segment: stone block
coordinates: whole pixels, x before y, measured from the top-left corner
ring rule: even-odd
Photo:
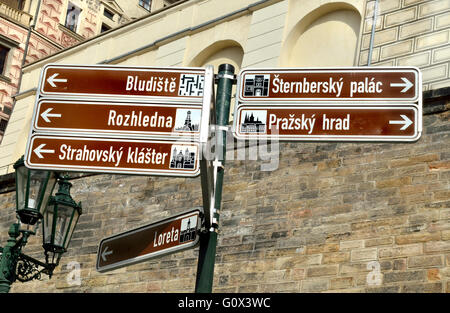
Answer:
[[[434,32],[430,34],[420,36],[416,38],[416,50],[418,51],[428,49],[439,46],[450,43],[449,42],[450,32],[450,30],[442,30],[444,31]]]
[[[306,254],[314,254],[330,252],[335,252],[339,250],[339,244],[337,243],[325,243],[327,244],[310,245],[306,247]]]
[[[429,90],[434,90],[444,88],[450,86],[450,79],[446,79],[448,80],[438,81],[440,82],[434,82],[430,84],[429,85]]]
[[[306,276],[309,277],[318,277],[329,276],[333,276],[337,275],[339,266],[337,265],[329,265],[325,266],[321,266],[311,267],[307,269]]]
[[[324,291],[328,289],[328,280],[322,279],[320,280],[306,280],[302,282],[302,292],[317,292]]]
[[[361,248],[365,247],[364,246],[364,240],[353,240],[349,241],[341,241],[340,244],[340,248],[338,248],[342,251],[347,250],[351,250]]]
[[[362,262],[364,263],[358,263],[342,264],[340,265],[340,269],[339,274],[342,275],[354,274],[361,273],[367,273],[370,271],[367,267],[367,262]]]
[[[384,24],[385,28],[386,28],[403,24],[410,22],[416,19],[417,13],[417,7],[411,7],[405,9],[394,12],[386,15],[385,18],[385,22]]]
[[[244,59],[247,60],[252,60],[251,63],[246,63],[245,67],[246,66],[249,66],[255,63],[263,61],[274,57],[278,57],[281,51],[281,45],[280,43],[276,43],[264,47],[260,49],[247,53]],[[244,67],[244,63],[242,66]],[[245,61],[248,62],[250,61]]]
[[[419,21],[406,24],[400,26],[399,37],[399,39],[405,39],[412,36],[416,36],[430,31],[433,29],[433,19],[431,18],[427,18],[429,19],[419,20]]]
[[[384,248],[379,248],[379,258],[397,258],[401,257],[412,256],[422,254],[423,248],[422,243],[417,243],[419,244],[409,244],[401,246],[390,247]]]
[[[438,29],[446,28],[450,26],[450,12],[446,12],[446,13],[439,15],[435,16],[435,30],[440,30]]]
[[[238,293],[255,293],[259,291],[259,284],[255,284],[253,285],[249,285],[239,286],[238,289]]]
[[[286,13],[288,9],[288,4],[284,2],[279,2],[277,3],[259,10],[255,11],[252,16],[252,22],[253,24],[258,23],[265,20],[276,17],[276,16],[281,15]]]
[[[395,240],[396,244],[401,245],[415,243],[432,241],[439,240],[440,238],[440,234],[439,232],[429,233],[424,232],[420,232],[418,233],[414,233],[406,235],[400,235],[395,237]]]
[[[411,268],[415,268],[419,267],[420,268],[439,267],[443,265],[443,257],[439,255],[431,256],[427,255],[425,256],[413,256],[408,258],[408,267]]]
[[[425,276],[425,271],[407,271],[405,272],[389,272],[384,274],[384,280],[383,278],[384,283],[404,282],[405,281],[421,281],[425,279],[426,275]]]
[[[440,281],[442,278],[440,271],[441,270],[437,268],[433,268],[428,270],[427,271],[427,280],[430,281]],[[445,276],[445,271],[444,274]]]
[[[369,33],[371,33],[373,25],[373,16],[369,17],[371,18],[366,18],[364,22],[364,27],[363,32],[364,34]],[[382,29],[384,16],[382,15],[377,15],[377,20],[375,26],[375,31],[381,30]]]
[[[402,292],[405,293],[439,293],[443,292],[443,285],[442,281],[437,283],[431,283],[411,284],[407,284],[402,287]]]
[[[375,32],[375,34],[373,42],[374,47],[375,47],[393,42],[397,40],[398,34],[398,28],[391,28]],[[368,49],[370,45],[371,36],[370,32],[369,34],[364,35],[362,41],[362,49]]]
[[[383,286],[381,287],[368,287],[367,290],[368,293],[396,293],[400,292],[400,286]]]
[[[407,259],[405,258],[401,258],[403,259],[395,259],[393,262],[393,270],[401,271],[405,271],[407,267]]]
[[[282,30],[286,19],[286,14],[280,14],[269,18],[252,24],[250,28],[248,38],[251,39],[257,37],[264,37],[265,34]],[[281,42],[281,37],[279,39]]]
[[[300,288],[300,283],[298,282],[282,282],[284,283],[268,284],[263,284],[261,287],[262,291],[266,293],[285,292],[299,292]]]
[[[396,10],[401,8],[401,0],[382,0],[378,1],[378,14],[381,15],[391,11]],[[367,1],[366,13],[366,17],[372,17],[374,12],[375,5],[375,1]]]
[[[407,39],[409,40],[400,41],[396,42],[396,43],[384,46],[381,47],[381,51],[380,60],[384,60],[390,58],[406,54],[412,52],[413,48],[413,43],[415,42],[411,39]]]
[[[400,66],[412,66],[421,67],[426,66],[430,64],[430,61],[431,51],[427,51],[423,53],[419,53],[404,57],[401,57],[397,59],[397,65]]]
[[[411,177],[406,177],[408,176],[405,177],[391,178],[383,180],[378,181],[377,180],[375,185],[376,187],[377,188],[383,188],[398,187],[411,184]]]
[[[443,241],[450,241],[450,230],[443,230],[441,233],[441,237]]]
[[[422,69],[422,73],[423,81],[426,82],[447,78],[447,74],[448,64],[442,64],[440,65],[426,68]]]
[[[426,242],[424,245],[424,251],[427,253],[440,253],[450,251],[450,241],[436,241],[432,242]]]
[[[365,247],[380,246],[387,245],[391,245],[393,242],[394,241],[392,237],[383,237],[381,238],[377,238],[369,239],[365,240]]]
[[[422,17],[437,14],[446,10],[450,9],[450,2],[447,0],[436,0],[434,1],[430,1],[423,4],[419,5],[419,17]]]
[[[352,262],[361,261],[365,261],[376,260],[377,258],[377,248],[367,248],[369,249],[352,250],[351,253],[351,260]]]
[[[324,253],[322,259],[322,264],[338,264],[342,263],[347,262],[350,260],[350,253],[348,252],[335,252],[331,253]]]
[[[404,0],[404,4],[403,5],[404,7],[412,5],[416,5],[422,2],[428,1],[430,0]]]
[[[330,288],[331,290],[338,289],[344,289],[353,287],[353,281],[354,281],[353,277],[340,277],[338,278],[334,278],[330,280]]]

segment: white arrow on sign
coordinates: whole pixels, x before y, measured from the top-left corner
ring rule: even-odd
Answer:
[[[44,149],[43,148],[47,145],[45,144],[41,144],[41,145],[34,149],[33,151],[38,157],[38,158],[42,159],[43,157],[42,153],[52,153],[56,152],[54,150]]]
[[[410,89],[413,85],[407,78],[403,77],[400,79],[404,82],[402,83],[391,83],[390,86],[393,87],[405,87],[400,91],[403,93],[404,93]]]
[[[402,131],[407,129],[413,122],[405,115],[400,115],[403,120],[393,121],[389,121],[389,124],[395,124],[404,125],[399,129],[402,130]]]
[[[53,113],[49,113],[54,109],[52,108],[48,108],[47,110],[41,113],[41,117],[43,118],[45,122],[49,123],[51,122],[49,118],[50,117],[61,117],[61,114]]]
[[[67,82],[67,79],[61,78],[56,78],[59,74],[60,73],[56,73],[54,74],[47,79],[47,81],[52,87],[56,87],[58,86],[54,83],[57,82]]]
[[[113,250],[109,251],[106,250],[108,250],[108,246],[106,246],[101,255],[103,261],[106,261],[106,256],[111,255],[113,252]]]

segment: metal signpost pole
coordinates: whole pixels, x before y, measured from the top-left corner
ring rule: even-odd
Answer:
[[[195,289],[196,293],[211,293],[213,282],[215,258],[217,242],[218,230],[219,212],[221,205],[225,158],[226,152],[226,137],[229,118],[232,87],[234,83],[234,67],[229,64],[220,64],[218,71],[218,80],[216,102],[216,112],[217,116],[216,135],[218,139],[215,153],[219,153],[219,164],[214,164],[217,175],[214,197],[214,213],[212,226],[208,231],[200,234],[200,247],[197,272],[196,288]]]

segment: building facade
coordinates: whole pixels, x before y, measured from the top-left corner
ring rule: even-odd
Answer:
[[[0,147],[0,167],[3,177],[0,214],[0,240],[6,243],[8,226],[15,220],[12,165],[25,151],[40,69],[47,63],[76,64],[110,64],[140,66],[198,67],[230,63],[239,71],[244,68],[390,66],[416,66],[422,71],[424,108],[422,137],[415,143],[350,143],[329,142],[280,143],[275,169],[262,171],[261,164],[269,162],[267,158],[254,159],[264,147],[256,148],[231,140],[227,158],[213,292],[450,292],[450,143],[449,128],[450,2],[446,0],[330,0],[312,1],[290,0],[244,0],[240,1],[188,0],[177,2],[159,1],[161,8],[108,32],[28,63],[23,68],[23,74],[14,109]],[[72,196],[83,203],[83,213],[67,252],[53,278],[13,285],[12,292],[177,292],[194,291],[198,248],[163,257],[102,274],[95,271],[98,244],[102,238],[165,218],[193,207],[201,206],[201,178],[189,179],[118,175],[74,175]],[[25,252],[37,257],[42,255],[39,232],[30,242]],[[78,266],[80,280],[71,281],[74,261]],[[147,10],[158,2],[142,4]],[[254,86],[255,92],[265,92],[263,87]]]
[[[61,50],[65,49],[104,32],[150,13],[150,8],[145,7],[145,4],[137,1],[121,1],[121,5],[115,0],[53,0],[49,1],[35,0],[1,0],[0,5],[0,101],[1,105],[0,116],[0,137],[3,137],[14,103],[14,97],[20,87],[22,67]]]

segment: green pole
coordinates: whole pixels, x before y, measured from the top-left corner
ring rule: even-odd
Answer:
[[[12,224],[8,233],[10,237],[8,240],[6,245],[3,249],[0,260],[0,293],[8,293],[10,289],[11,285],[15,279],[15,271],[18,259],[20,252],[20,244],[17,248],[17,238],[19,235],[19,224],[17,223]]]
[[[215,210],[214,214],[215,222],[212,228],[206,232],[200,234],[200,246],[197,273],[196,287],[195,289],[196,293],[212,293],[216,249],[218,233],[219,211],[221,207],[222,192],[224,169],[226,150],[226,130],[220,128],[220,126],[228,126],[229,121],[230,107],[232,89],[234,82],[234,67],[229,64],[220,64],[218,71],[218,79],[216,99],[216,111],[217,125],[220,129],[216,129],[216,136],[218,136],[218,144],[222,146],[216,146],[216,153],[219,153],[219,160],[223,165],[217,169],[217,177],[215,189],[215,193],[214,206]]]

